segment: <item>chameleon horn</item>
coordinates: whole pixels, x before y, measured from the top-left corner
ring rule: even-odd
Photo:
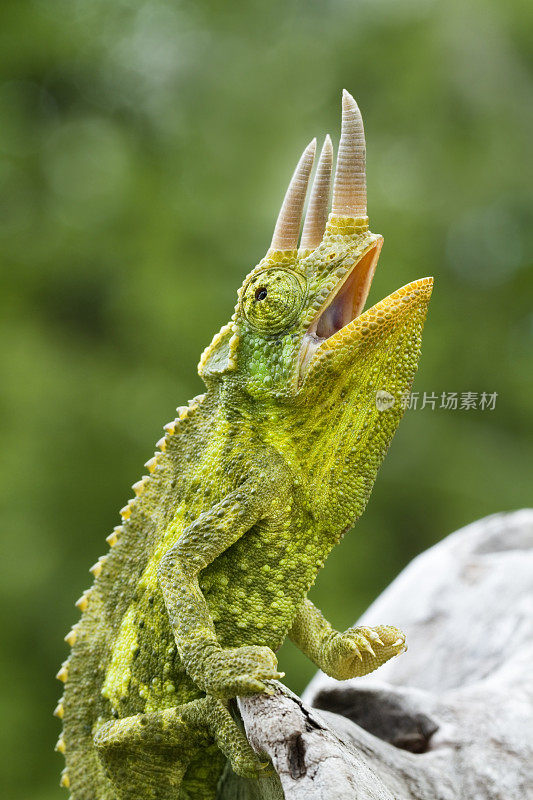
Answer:
[[[295,250],[298,245],[303,208],[307,191],[308,183],[314,160],[317,139],[313,139],[304,151],[295,170],[284,198],[283,203],[276,224],[270,248],[271,251]]]
[[[343,89],[342,106],[342,126],[333,192],[332,215],[357,218],[366,217],[366,174],[365,169],[366,151],[363,122],[359,108],[355,100],[347,91]]]
[[[318,163],[317,169],[312,188],[307,213],[305,219],[300,246],[301,250],[313,250],[319,245],[322,239],[326,225],[328,213],[333,154],[332,142],[328,133],[325,139]]]

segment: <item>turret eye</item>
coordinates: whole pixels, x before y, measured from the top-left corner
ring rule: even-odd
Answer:
[[[305,278],[294,271],[280,267],[273,267],[262,271],[252,276],[245,286],[241,301],[242,309],[247,320],[255,329],[269,335],[274,335],[289,329],[296,321],[303,305],[306,291],[306,285]]]

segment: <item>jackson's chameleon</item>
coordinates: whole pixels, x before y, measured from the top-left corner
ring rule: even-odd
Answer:
[[[83,616],[66,637],[72,652],[57,674],[66,687],[55,713],[64,722],[57,748],[67,759],[61,782],[76,800],[210,800],[227,758],[236,773],[255,777],[263,766],[247,742],[231,705],[234,696],[273,691],[269,682],[280,677],[275,653],[287,635],[326,673],[340,680],[366,674],[406,648],[403,633],[388,625],[336,632],[306,597],[329,552],[364,510],[380,464],[402,415],[401,397],[409,390],[419,358],[421,332],[432,287],[431,277],[415,281],[363,312],[383,238],[369,231],[366,213],[365,143],[361,116],[353,97],[344,91],[341,136],[333,190],[332,213],[328,214],[333,149],[328,136],[319,158],[299,247],[301,216],[314,159],[315,139],[304,151],[287,190],[268,252],[240,287],[234,314],[202,354],[198,370],[208,388],[167,424],[156,454],[146,464],[149,473],[133,486],[135,497],[121,510],[122,522],[107,539],[112,549],[92,567],[95,583],[77,602]],[[379,410],[375,395],[382,389],[395,399]]]

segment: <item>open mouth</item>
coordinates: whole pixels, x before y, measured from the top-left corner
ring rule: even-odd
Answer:
[[[317,350],[324,342],[332,337],[348,325],[362,313],[366,302],[383,242],[382,237],[367,250],[351,270],[335,288],[328,297],[320,311],[304,335],[300,351],[300,380],[303,378],[312,359]]]

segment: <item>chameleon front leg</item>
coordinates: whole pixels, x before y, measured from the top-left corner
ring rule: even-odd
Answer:
[[[393,626],[378,626],[373,628],[365,626],[353,627],[342,633],[335,630],[316,607],[306,598],[298,609],[288,637],[324,672],[335,679],[342,680],[365,675],[373,671],[394,656],[405,650],[405,635]]]
[[[179,654],[184,667],[195,683],[208,694],[222,699],[268,691],[266,681],[283,677],[277,670],[277,659],[270,647],[246,646],[224,649],[218,641],[206,601],[199,587],[198,576],[201,571],[266,515],[267,510],[272,504],[272,492],[252,477],[210,509],[201,514],[182,534],[174,547],[165,554],[159,566],[158,577]]]
[[[192,680],[209,695],[184,705],[149,714],[140,714],[106,723],[95,734],[95,747],[120,800],[173,800],[180,797],[182,782],[191,797],[196,796],[187,783],[189,765],[201,774],[204,783],[206,769],[217,774],[218,750],[213,750],[213,741],[228,759],[235,773],[248,777],[257,776],[261,764],[229,711],[223,698],[266,691],[265,681],[281,677],[275,655],[269,648],[256,646],[223,649],[217,640],[214,625],[198,582],[198,575],[202,570],[264,516],[272,501],[268,491],[258,491],[258,484],[249,478],[244,484],[203,514],[182,533],[176,545],[163,556],[158,571],[158,578],[182,663]],[[212,794],[200,794],[203,800]]]

